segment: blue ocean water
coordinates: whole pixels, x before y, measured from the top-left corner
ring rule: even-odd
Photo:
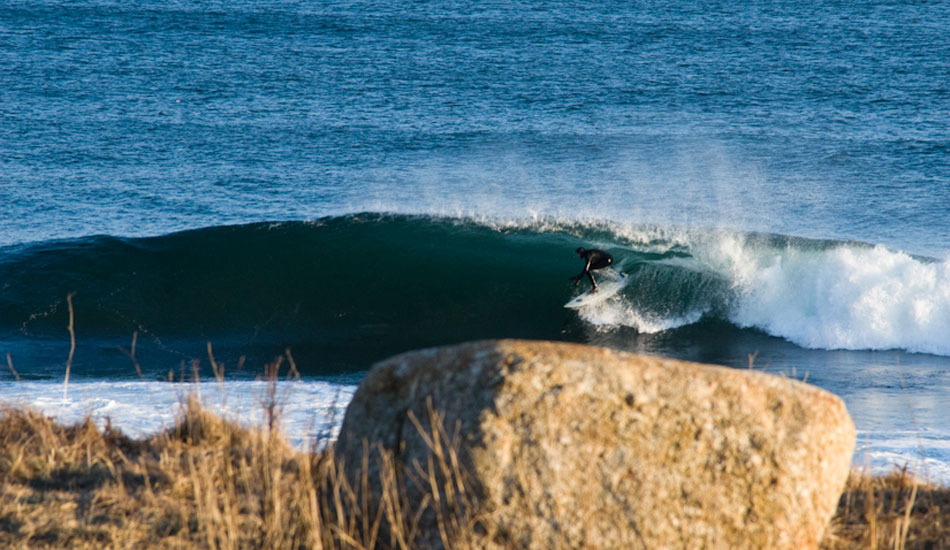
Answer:
[[[748,364],[810,381],[843,397],[860,430],[861,457],[879,467],[907,464],[933,477],[950,481],[950,223],[950,3],[925,1],[839,2],[402,2],[4,0],[0,5],[0,349],[14,367],[0,375],[0,393],[54,412],[89,410],[139,430],[144,408],[168,406],[143,389],[195,362],[209,375],[208,342],[228,369],[228,384],[243,388],[265,362],[290,351],[303,375],[301,396],[322,395],[325,383],[347,394],[371,362],[408,349],[492,336],[561,339],[746,368]],[[577,312],[560,307],[576,292],[567,279],[581,269],[572,249],[590,243],[610,250],[631,282],[615,299]],[[73,375],[87,390],[74,392],[68,407],[55,405],[69,348],[68,303],[74,304],[77,345]]]

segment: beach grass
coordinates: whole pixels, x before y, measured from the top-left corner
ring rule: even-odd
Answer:
[[[193,397],[186,400],[175,426],[145,439],[131,439],[107,425],[101,428],[90,420],[67,426],[26,408],[0,408],[0,547],[14,549],[101,549],[105,548],[192,549],[325,549],[414,548],[418,544],[416,526],[424,509],[437,510],[442,539],[454,541],[453,547],[468,546],[466,534],[491,528],[485,521],[466,516],[464,485],[451,449],[439,444],[433,450],[434,459],[411,481],[397,475],[392,457],[381,452],[369,453],[380,465],[381,496],[368,498],[370,482],[365,474],[352,486],[330,451],[293,449],[280,434],[278,417],[259,430],[223,419],[207,411]],[[921,482],[905,472],[873,477],[856,471],[851,476],[821,548],[825,550],[878,549],[950,549],[950,489]],[[420,502],[408,502],[403,483],[428,484],[433,490]]]
[[[390,455],[382,452],[368,454],[381,462],[381,498],[365,498],[371,482],[365,474],[353,487],[330,450],[295,450],[279,433],[279,407],[262,404],[272,415],[263,428],[249,428],[209,413],[194,396],[188,398],[174,426],[152,437],[134,440],[107,425],[101,429],[90,419],[68,426],[25,408],[0,408],[0,549],[94,549],[111,548],[186,549],[323,549],[413,548],[416,538],[413,526],[423,508],[443,508],[442,522],[449,537],[472,527],[458,506],[452,511],[427,499],[418,505],[407,500]],[[443,484],[447,478],[440,473],[452,471],[455,458],[440,445],[428,471],[421,471],[416,483]],[[439,489],[439,500],[465,498],[461,493]]]

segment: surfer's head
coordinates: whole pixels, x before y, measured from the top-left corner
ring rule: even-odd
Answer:
[[[575,252],[579,257],[583,257],[584,255],[587,251],[586,249],[582,247],[578,247]]]

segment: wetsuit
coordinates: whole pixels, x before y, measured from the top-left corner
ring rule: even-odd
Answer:
[[[575,287],[579,284],[584,275],[588,277],[592,285],[593,292],[597,292],[597,285],[591,272],[593,270],[602,269],[610,266],[613,262],[612,256],[606,252],[596,249],[590,249],[578,248],[576,252],[578,256],[586,261],[584,270],[578,275],[570,278],[575,281]]]

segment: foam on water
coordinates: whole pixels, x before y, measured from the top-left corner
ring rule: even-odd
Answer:
[[[582,319],[598,327],[606,327],[623,326],[633,328],[642,333],[655,334],[663,331],[670,330],[697,322],[702,316],[705,311],[693,311],[681,316],[664,316],[638,310],[625,301],[623,297],[618,296],[590,306],[580,308],[579,313]]]
[[[189,395],[196,395],[206,409],[226,419],[235,421],[247,426],[260,427],[267,425],[264,404],[268,400],[269,383],[260,381],[237,381],[178,384],[147,381],[83,381],[69,383],[67,400],[63,400],[63,388],[61,384],[22,381],[0,383],[0,402],[7,405],[30,407],[65,423],[79,422],[88,416],[101,427],[107,422],[131,437],[147,437],[173,425]],[[278,381],[275,394],[281,411],[280,418],[284,434],[291,443],[302,447],[337,437],[345,409],[356,388],[352,385],[308,380],[308,381]]]
[[[950,433],[943,431],[934,434],[931,430],[917,431],[905,431],[897,430],[885,432],[859,430],[853,464],[876,474],[886,474],[904,468],[925,480],[946,485],[950,483]]]

